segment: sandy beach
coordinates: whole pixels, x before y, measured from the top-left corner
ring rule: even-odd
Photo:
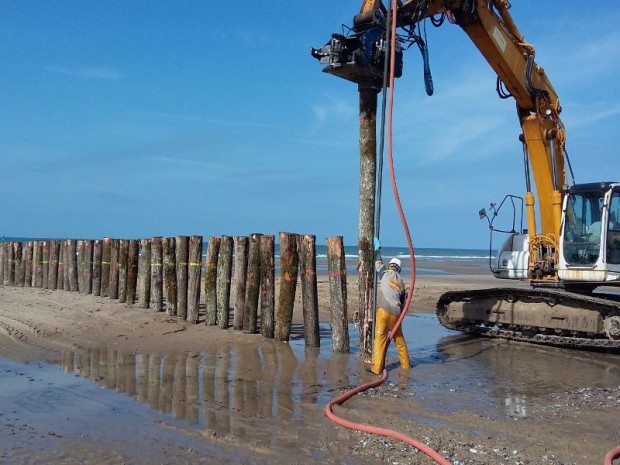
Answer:
[[[405,444],[335,426],[322,413],[327,400],[372,377],[361,355],[332,355],[329,337],[329,290],[326,276],[318,279],[322,349],[304,349],[300,290],[298,286],[291,344],[277,343],[257,335],[205,326],[203,314],[198,325],[106,298],[61,291],[0,286],[0,393],[1,463],[93,463],[348,463],[430,464],[435,462]],[[384,385],[358,396],[336,410],[342,416],[412,434],[457,464],[601,464],[605,453],[620,442],[617,420],[620,409],[620,357],[613,354],[580,352],[468,337],[440,328],[433,315],[436,297],[448,290],[490,287],[498,283],[483,270],[456,263],[428,264],[443,273],[417,277],[411,312],[403,326],[414,366],[408,373],[400,372],[395,354],[388,353],[389,381]],[[357,306],[357,276],[348,276],[349,316]]]

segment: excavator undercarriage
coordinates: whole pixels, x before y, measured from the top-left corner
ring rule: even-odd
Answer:
[[[589,349],[620,349],[620,302],[615,300],[613,294],[594,294],[589,296],[571,293],[559,290],[518,288],[514,287],[449,292],[442,295],[437,304],[436,313],[441,324],[446,328],[476,335],[549,345]]]

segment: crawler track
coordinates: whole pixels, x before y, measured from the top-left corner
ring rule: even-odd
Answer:
[[[616,336],[612,337],[608,336],[608,325],[612,322],[617,326],[620,316],[620,303],[601,296],[587,296],[558,290],[507,288],[494,288],[469,291],[456,291],[443,294],[437,304],[437,315],[440,322],[446,328],[480,336],[493,337],[539,344],[586,349],[620,349],[620,337]]]

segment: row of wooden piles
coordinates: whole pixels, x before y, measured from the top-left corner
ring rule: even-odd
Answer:
[[[76,292],[111,298],[130,305],[152,309],[197,324],[204,307],[204,324],[225,329],[232,328],[248,333],[258,333],[282,342],[290,339],[297,284],[301,282],[305,344],[309,347],[320,347],[318,293],[317,289],[316,236],[281,232],[279,236],[280,276],[276,282],[275,236],[263,234],[213,237],[208,238],[206,256],[203,263],[203,236],[156,237],[147,239],[54,240],[0,243],[0,284],[7,286],[29,287]],[[327,238],[332,344],[334,352],[348,352],[350,347],[347,320],[346,270],[343,241],[341,236]]]

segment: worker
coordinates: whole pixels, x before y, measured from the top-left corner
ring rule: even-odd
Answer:
[[[383,262],[381,255],[381,246],[378,239],[374,237],[375,255],[375,267],[377,272],[378,286],[375,325],[375,334],[372,353],[371,372],[377,375],[381,374],[384,368],[385,358],[388,342],[388,332],[393,331],[403,307],[407,297],[406,286],[400,274],[401,270],[401,260],[396,257],[392,258],[387,266]],[[402,369],[410,369],[410,360],[407,345],[400,326],[392,335],[396,347]]]

